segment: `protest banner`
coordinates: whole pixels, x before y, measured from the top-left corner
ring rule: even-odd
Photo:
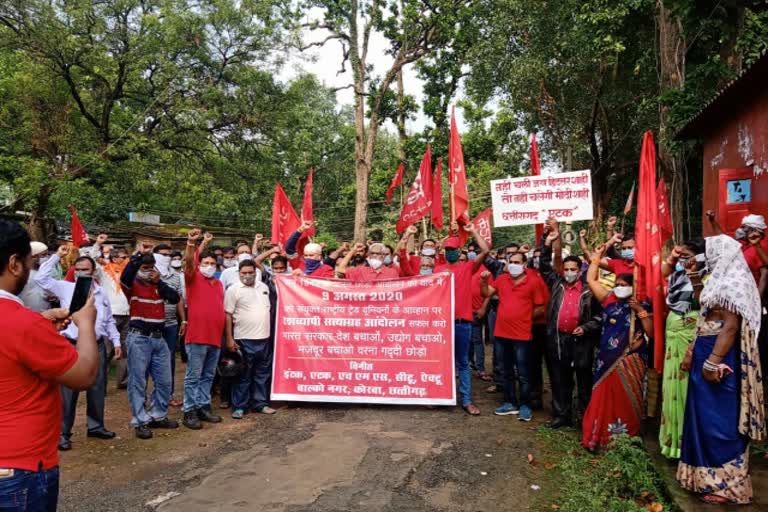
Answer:
[[[426,276],[369,282],[356,282],[295,276],[281,276],[275,280],[278,293],[272,389],[273,400],[397,404],[456,405],[455,388],[453,334],[453,276],[447,272]]]
[[[568,222],[582,220],[591,220],[593,216],[591,178],[589,170],[546,175],[494,180],[490,182],[493,213],[495,227],[503,227],[544,223],[548,217],[553,217],[560,221]]]

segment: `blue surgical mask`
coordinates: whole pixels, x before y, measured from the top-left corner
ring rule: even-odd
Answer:
[[[735,230],[734,237],[737,240],[744,240],[746,237],[746,231],[742,228],[740,227]]]
[[[419,274],[422,275],[430,275],[433,273],[433,269],[429,268],[421,268]]]
[[[470,260],[471,261],[476,259],[477,258],[477,254],[475,251],[471,251],[467,253],[468,260]]]
[[[622,249],[620,253],[622,258],[626,260],[632,260],[634,259],[635,251],[634,249]]]
[[[388,266],[392,264],[392,260],[391,256],[387,255],[384,259],[384,265],[386,265]]]

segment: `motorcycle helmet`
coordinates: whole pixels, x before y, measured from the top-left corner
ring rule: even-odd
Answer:
[[[228,378],[240,376],[246,369],[246,362],[239,348],[234,351],[225,351],[219,361],[218,366],[218,372],[221,377],[226,377]]]

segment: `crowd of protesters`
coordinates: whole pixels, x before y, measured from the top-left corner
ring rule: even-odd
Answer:
[[[108,245],[109,235],[101,233],[92,246],[76,249],[64,245],[50,251],[15,223],[0,220],[0,328],[5,332],[0,351],[0,495],[24,491],[45,510],[55,509],[58,480],[58,450],[71,450],[78,391],[87,391],[87,436],[108,441],[116,435],[105,426],[104,404],[110,360],[117,361],[116,387],[126,389],[132,427],[138,439],[151,439],[155,429],[179,429],[173,410],[181,407],[181,424],[194,430],[223,421],[216,411],[228,409],[235,420],[250,413],[275,414],[270,398],[276,300],[275,280],[280,274],[367,281],[446,272],[454,275],[454,344],[459,404],[471,417],[482,413],[473,401],[472,374],[486,385],[483,392],[500,394],[494,414],[529,421],[544,405],[544,368],[551,386],[551,428],[580,427],[583,447],[594,452],[606,448],[617,434],[639,435],[645,418],[659,411],[661,424],[659,439],[663,455],[679,460],[679,484],[711,503],[749,503],[753,497],[748,469],[750,440],[763,441],[765,429],[762,368],[767,354],[765,306],[768,283],[768,244],[763,216],[748,215],[733,237],[723,234],[712,212],[707,214],[715,236],[670,247],[662,270],[666,281],[666,304],[651,304],[646,291],[635,285],[634,239],[616,230],[616,219],[611,217],[595,248],[588,245],[586,231],[580,232],[578,250],[564,250],[559,223],[549,219],[540,240],[493,249],[471,225],[453,225],[448,238],[415,242],[417,227],[409,226],[395,248],[379,242],[344,244],[330,251],[304,236],[313,225],[305,221],[283,246],[257,238],[231,247],[212,247],[212,235],[191,229],[183,253],[169,246],[140,243],[134,252]],[[665,364],[660,384],[649,369],[653,316],[666,314]],[[68,306],[79,277],[93,278],[92,294],[85,307],[70,316]],[[173,382],[178,351],[186,365],[183,384]]]

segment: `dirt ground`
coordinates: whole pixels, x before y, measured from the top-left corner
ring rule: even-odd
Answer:
[[[276,404],[280,411],[275,416],[249,415],[237,422],[226,415],[223,424],[205,426],[204,430],[155,431],[155,437],[148,441],[137,440],[128,426],[129,414],[125,391],[116,391],[111,381],[107,401],[107,427],[118,433],[116,440],[104,441],[84,437],[84,408],[79,408],[72,450],[61,455],[62,478],[60,508],[64,512],[161,510],[166,511],[345,511],[361,509],[376,511],[482,511],[533,510],[542,484],[548,477],[540,466],[528,464],[528,454],[538,456],[534,430],[549,419],[547,413],[536,414],[532,423],[519,422],[514,416],[498,417],[491,414],[501,395],[485,393],[488,383],[473,379],[473,392],[482,411],[481,417],[468,417],[458,408],[440,408],[297,403]],[[170,417],[180,419],[180,411],[175,408]],[[177,384],[184,379],[179,372]]]

